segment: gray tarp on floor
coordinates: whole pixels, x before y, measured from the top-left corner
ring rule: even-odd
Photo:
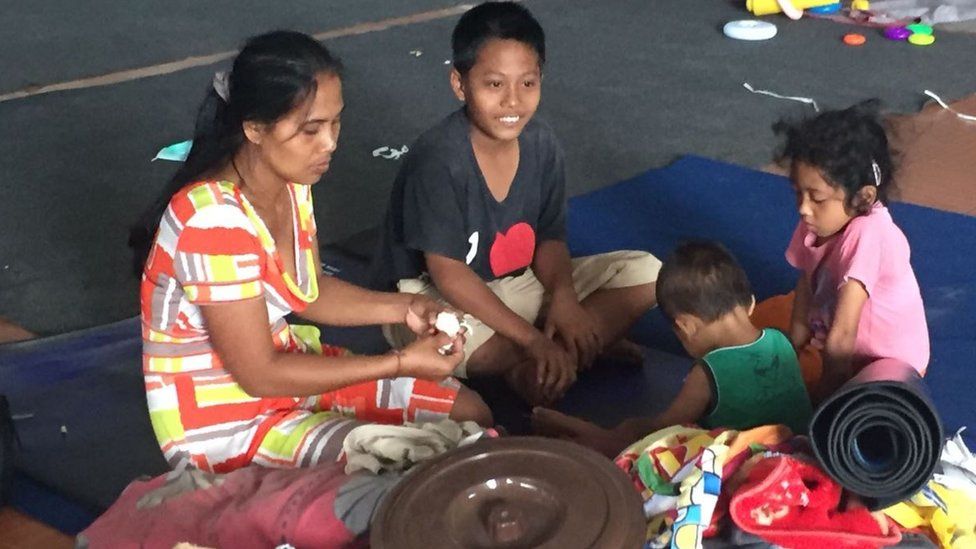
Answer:
[[[789,95],[812,96],[828,108],[879,95],[894,110],[914,112],[926,98],[920,92],[927,87],[952,100],[976,90],[972,64],[976,35],[941,33],[936,44],[925,49],[888,41],[866,29],[868,44],[850,49],[839,40],[851,27],[807,18],[794,22],[772,15],[780,34],[768,43],[749,43],[727,40],[719,30],[726,21],[749,16],[739,3],[720,0],[611,0],[526,0],[548,31],[550,56],[541,111],[554,127],[566,148],[570,195],[585,192],[692,153],[752,166],[764,165],[776,143],[769,125],[785,113],[804,112],[808,107],[745,92],[743,82]],[[126,228],[172,173],[173,164],[148,161],[160,147],[189,137],[196,107],[218,64],[105,87],[57,93],[0,103],[0,314],[39,332],[52,333],[124,319],[138,312],[137,283],[129,274]],[[44,84],[232,49],[251,33],[285,25],[316,32],[456,5],[445,1],[270,2],[168,2],[164,8],[144,3],[98,1],[73,6],[43,0],[6,7],[0,22],[0,90],[13,91],[29,82]],[[343,134],[331,172],[314,188],[321,240],[339,241],[380,221],[397,163],[370,156],[375,147],[407,144],[457,105],[447,85],[449,38],[456,16],[327,41],[347,64]]]

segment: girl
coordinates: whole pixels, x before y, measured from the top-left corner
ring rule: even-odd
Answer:
[[[929,340],[921,295],[910,261],[910,251],[906,237],[895,224],[885,204],[893,190],[893,163],[885,133],[880,123],[876,101],[869,101],[844,110],[827,112],[795,124],[780,122],[773,129],[786,137],[780,158],[791,160],[791,176],[800,219],[785,255],[788,262],[801,271],[791,318],[790,339],[799,350],[808,344],[822,351],[823,373],[813,394],[821,399],[829,395],[865,365],[878,358],[897,358],[924,374],[929,360]]]
[[[479,397],[448,376],[463,357],[460,340],[436,334],[432,324],[441,307],[426,297],[370,292],[321,273],[310,189],[328,169],[336,147],[343,107],[339,63],[323,46],[304,34],[275,31],[250,40],[236,58],[229,75],[216,77],[198,114],[192,150],[159,201],[130,236],[142,278],[143,357],[148,404],[154,430],[167,460],[174,467],[185,465],[222,473],[253,463],[277,467],[298,467],[338,459],[344,435],[358,423],[351,418],[392,423],[448,417],[491,424],[491,414]],[[322,324],[349,325],[404,323],[421,338],[398,353],[381,356],[351,356],[342,349],[321,345],[317,328],[287,324],[284,317],[292,312]],[[441,356],[437,348],[453,344],[452,352]]]

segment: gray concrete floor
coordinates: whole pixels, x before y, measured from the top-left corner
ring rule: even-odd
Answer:
[[[748,17],[738,2],[719,0],[646,1],[526,0],[547,30],[550,54],[541,112],[555,128],[567,150],[570,194],[583,193],[691,153],[758,167],[768,161],[777,142],[768,127],[780,116],[808,112],[806,106],[746,93],[743,82],[789,95],[811,96],[828,108],[879,95],[892,110],[913,112],[924,102],[923,89],[933,89],[950,100],[976,90],[972,67],[976,36],[943,32],[929,49],[891,43],[870,30],[868,44],[857,49],[844,46],[839,38],[851,28],[829,22],[773,17],[781,32],[765,44],[729,41],[718,31],[727,20]],[[397,164],[370,156],[375,147],[407,145],[422,131],[457,106],[447,86],[449,38],[456,14],[354,35],[342,29],[459,6],[448,0],[325,2],[171,2],[167,4],[98,2],[67,4],[43,0],[6,6],[0,24],[0,95],[24,89],[233,50],[250,34],[285,26],[313,33],[339,29],[339,37],[325,41],[348,65],[345,91],[348,108],[340,147],[331,171],[314,190],[322,241],[342,240],[379,222]],[[54,93],[0,102],[0,186],[0,314],[41,333],[56,333],[125,318],[137,313],[137,282],[129,275],[125,228],[152,199],[175,165],[148,161],[160,147],[189,137],[195,110],[215,70],[227,67],[227,61],[106,86]]]

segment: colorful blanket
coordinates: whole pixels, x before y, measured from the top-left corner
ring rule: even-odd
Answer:
[[[751,456],[770,450],[792,451],[792,432],[784,425],[762,427],[742,432],[726,429],[706,430],[694,427],[675,426],[656,431],[624,450],[616,459],[616,464],[629,475],[644,501],[644,513],[648,523],[645,547],[687,549],[700,547],[703,538],[716,534],[716,524],[726,508],[726,499],[722,497],[723,484]]]

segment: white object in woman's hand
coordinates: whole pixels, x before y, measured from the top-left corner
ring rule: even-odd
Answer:
[[[435,329],[443,333],[452,339],[452,343],[444,346],[439,349],[440,354],[449,354],[454,344],[454,340],[461,334],[469,332],[470,329],[467,324],[461,321],[456,314],[444,310],[437,315],[435,323]]]
[[[435,323],[435,328],[444,333],[449,337],[453,338],[460,332],[461,324],[457,316],[451,313],[445,311],[438,314]]]

